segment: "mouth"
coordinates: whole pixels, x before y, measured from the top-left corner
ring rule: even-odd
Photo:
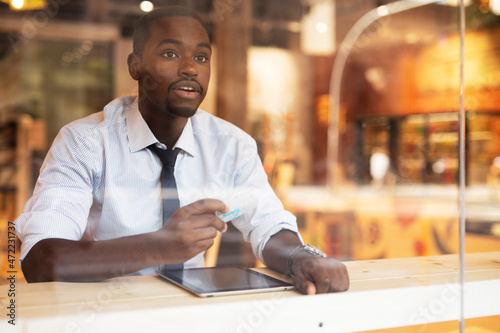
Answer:
[[[170,90],[180,98],[185,99],[195,99],[201,94],[202,90],[201,86],[198,82],[190,80],[183,80],[172,85]]]
[[[188,92],[195,92],[197,91],[193,88],[191,87],[187,87],[181,86],[183,87],[179,87],[178,90],[180,90]]]

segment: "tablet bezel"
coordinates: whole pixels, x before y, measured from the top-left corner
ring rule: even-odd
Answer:
[[[183,270],[205,270],[236,269],[244,272],[248,277],[252,276],[265,279],[270,282],[279,284],[276,286],[262,286],[254,288],[246,287],[204,290],[194,285],[187,280],[183,280],[177,276],[170,274],[171,271],[166,270],[160,271],[156,271],[156,274],[162,278],[200,297],[208,297],[219,296],[236,295],[256,293],[279,291],[293,290],[295,289],[294,285],[289,283],[254,270],[238,265],[233,265],[229,266],[207,267],[185,269]]]

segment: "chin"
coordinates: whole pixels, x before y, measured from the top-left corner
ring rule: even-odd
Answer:
[[[170,106],[172,107],[168,107],[169,112],[172,114],[176,116],[187,118],[189,118],[195,115],[197,111],[198,108],[188,107],[180,107]]]

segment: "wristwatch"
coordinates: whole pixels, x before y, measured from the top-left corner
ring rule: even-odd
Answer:
[[[308,244],[304,244],[295,248],[291,253],[288,258],[288,267],[289,275],[293,277],[294,273],[292,269],[292,261],[294,256],[298,253],[304,251],[310,254],[320,257],[326,257],[326,254],[320,249],[312,245]]]

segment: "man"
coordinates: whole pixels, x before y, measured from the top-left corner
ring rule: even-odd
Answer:
[[[15,223],[22,244],[21,255],[22,268],[27,281],[95,281],[126,274],[152,274],[159,265],[184,263],[185,268],[203,266],[203,254],[213,243],[214,237],[228,228],[215,212],[229,212],[223,201],[234,191],[251,186],[258,194],[258,201],[250,212],[234,219],[233,223],[251,243],[256,256],[268,266],[284,273],[293,273],[295,284],[301,292],[309,294],[348,290],[349,281],[346,267],[336,259],[319,257],[302,244],[293,215],[285,211],[269,185],[258,156],[255,143],[247,134],[226,122],[199,109],[209,84],[211,48],[209,37],[197,14],[182,7],[166,7],[151,12],[141,19],[135,31],[133,52],[128,59],[129,73],[138,83],[140,96],[120,98],[107,105],[103,111],[72,123],[62,128],[46,158],[32,198],[26,204],[25,211]],[[158,149],[179,150],[174,172],[180,206],[162,226],[160,175],[162,164],[152,150],[151,144]]]

